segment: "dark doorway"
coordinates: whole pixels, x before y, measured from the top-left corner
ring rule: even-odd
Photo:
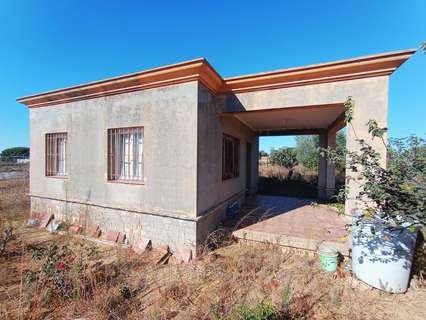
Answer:
[[[251,185],[252,169],[252,147],[251,143],[247,142],[246,145],[246,194],[250,194]]]

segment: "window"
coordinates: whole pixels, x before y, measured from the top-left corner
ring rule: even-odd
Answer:
[[[239,155],[240,143],[239,139],[223,134],[222,157],[222,180],[230,179],[239,176]]]
[[[143,127],[134,127],[132,128],[126,128],[108,129],[108,180],[114,181],[115,180],[120,181],[143,182]]]
[[[46,135],[45,147],[46,155],[46,176],[53,176],[62,177],[67,176],[66,165],[67,134],[68,133],[51,133]]]

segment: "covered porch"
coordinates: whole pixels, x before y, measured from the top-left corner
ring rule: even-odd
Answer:
[[[247,203],[236,225],[236,229],[232,234],[239,239],[260,242],[264,242],[282,246],[311,251],[316,251],[321,244],[325,244],[334,247],[343,255],[348,256],[350,247],[347,239],[346,222],[344,217],[338,214],[335,210],[323,205],[314,204],[311,199],[302,199],[286,197],[257,195]]]
[[[346,132],[346,148],[350,153],[359,149],[359,139],[369,139],[370,144],[381,156],[381,163],[386,166],[386,150],[381,142],[370,139],[367,123],[372,118],[382,127],[387,127],[389,76],[405,61],[413,54],[413,50],[407,50],[303,67],[294,68],[225,79],[228,91],[220,117],[231,117],[237,119],[241,125],[246,127],[258,136],[318,135],[320,148],[336,148],[336,133],[345,126],[345,102],[350,96],[354,102],[351,112],[352,117],[351,126]],[[253,203],[248,205],[251,210],[243,209],[244,219],[251,216],[251,223],[239,223],[233,235],[241,239],[275,243],[280,245],[315,251],[320,243],[325,242],[333,245],[343,254],[348,254],[349,249],[345,237],[345,219],[335,211],[324,205],[311,205],[316,199],[299,199],[275,196],[270,198],[255,194]],[[335,165],[320,155],[318,161],[318,176],[317,185],[318,199],[326,201],[335,193]],[[346,180],[349,190],[345,202],[345,216],[349,219],[353,210],[360,206],[358,197],[361,187],[355,173],[346,172],[352,179]],[[257,181],[251,180],[248,185],[252,195],[256,193]],[[258,161],[253,161],[252,170],[257,169]],[[253,157],[258,160],[258,149]]]
[[[236,118],[251,130],[258,136],[283,136],[306,135],[319,135],[319,146],[322,148],[336,148],[336,133],[345,126],[344,117],[344,110],[343,103],[337,103],[335,104],[301,106],[234,112],[227,112],[222,114],[222,116],[228,116]],[[335,165],[324,157],[319,157],[318,161],[318,199],[321,201],[327,201],[335,192]]]

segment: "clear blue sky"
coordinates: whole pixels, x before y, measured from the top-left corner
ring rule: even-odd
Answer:
[[[100,79],[203,56],[207,58],[223,77],[323,62],[389,51],[418,47],[422,41],[426,41],[426,1],[340,1],[199,1],[92,1],[0,1],[0,150],[7,147],[28,145],[28,111],[15,101],[17,97]],[[391,77],[389,103],[390,111],[389,124],[391,136],[404,136],[414,133],[423,135],[426,131],[426,56],[418,53]],[[271,145],[277,146],[291,144],[292,139],[278,138],[262,140],[262,148],[268,151]]]

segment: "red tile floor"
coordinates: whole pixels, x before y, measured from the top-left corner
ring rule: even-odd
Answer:
[[[345,255],[349,249],[346,239],[347,233],[344,218],[338,215],[337,212],[324,205],[311,204],[313,200],[284,197],[258,195],[249,205],[256,218],[250,221],[258,221],[250,224],[245,223],[243,227],[233,232],[235,237],[250,240],[265,242],[275,242],[281,245],[311,250],[315,250],[322,243],[333,245]]]

